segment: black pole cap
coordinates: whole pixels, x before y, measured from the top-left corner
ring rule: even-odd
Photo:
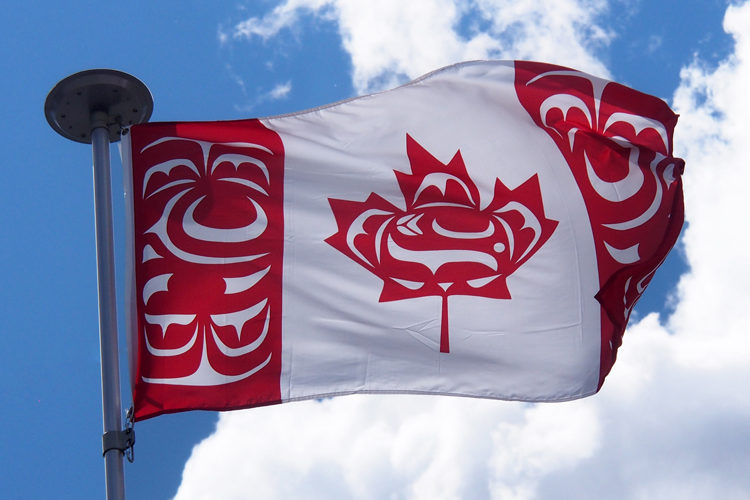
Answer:
[[[91,130],[100,124],[94,122],[94,112],[100,118],[105,114],[110,143],[119,141],[122,128],[132,125],[149,121],[153,108],[153,99],[146,85],[132,75],[112,69],[92,69],[73,74],[60,81],[48,94],[44,109],[46,118],[51,127],[65,138],[78,142],[91,144]]]

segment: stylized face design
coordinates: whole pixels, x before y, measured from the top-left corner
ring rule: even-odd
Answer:
[[[148,143],[139,150],[145,167],[137,195],[142,197],[136,223],[142,230],[136,244],[143,290],[139,305],[144,313],[140,328],[145,347],[141,355],[153,359],[154,363],[143,363],[142,381],[146,383],[193,386],[215,386],[243,380],[260,371],[272,361],[272,332],[278,336],[281,283],[273,277],[280,273],[283,225],[277,199],[281,188],[282,164],[268,147],[248,141],[215,143],[168,136]]]
[[[534,177],[512,191],[497,178],[493,200],[484,208],[480,208],[479,191],[469,176],[459,152],[448,164],[441,163],[407,135],[407,151],[412,169],[412,174],[395,172],[407,209],[401,210],[374,193],[364,202],[330,199],[330,204],[337,221],[339,231],[325,241],[381,278],[385,283],[379,300],[387,301],[426,296],[441,296],[443,300],[443,313],[440,352],[449,352],[447,306],[447,297],[451,295],[470,295],[500,299],[511,298],[505,279],[534,254],[550,237],[558,223],[545,218],[538,180]]]

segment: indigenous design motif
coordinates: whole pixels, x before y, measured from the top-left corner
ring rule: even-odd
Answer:
[[[139,314],[140,358],[136,383],[207,388],[245,381],[261,393],[277,392],[280,363],[281,273],[283,245],[283,149],[266,128],[256,135],[246,123],[244,131],[234,131],[233,137],[224,133],[220,143],[203,139],[198,130],[182,130],[179,137],[161,133],[153,141],[148,138],[149,128],[141,129],[133,144],[134,164],[142,170],[135,175],[134,196],[139,198],[135,215],[137,285]],[[199,404],[210,406],[210,397],[203,395]]]
[[[511,299],[505,279],[536,253],[553,233],[558,222],[546,219],[539,184],[535,175],[512,191],[496,178],[493,200],[481,209],[479,191],[469,175],[459,150],[448,164],[442,164],[407,134],[406,147],[412,173],[394,172],[407,209],[401,210],[374,192],[364,202],[330,199],[330,205],[338,225],[338,232],[325,241],[382,279],[384,283],[380,298],[381,302],[428,296],[442,296],[440,352],[449,353],[448,296],[453,295],[468,295],[498,299]]]
[[[612,365],[631,311],[679,235],[683,221],[681,176],[684,166],[683,160],[672,156],[673,132],[677,117],[662,100],[616,83],[563,67],[539,63],[516,61],[516,89],[520,102],[538,126],[547,131],[568,163],[586,203],[595,243],[601,289],[597,296],[612,326],[603,328],[601,382]]]

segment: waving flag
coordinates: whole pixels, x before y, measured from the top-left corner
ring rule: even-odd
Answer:
[[[294,114],[257,120],[145,124],[132,127],[123,142],[123,157],[130,172],[127,196],[131,206],[131,324],[134,400],[137,419],[188,409],[231,409],[358,392],[447,394],[526,401],[562,401],[595,394],[611,369],[632,308],[677,239],[683,222],[681,176],[684,162],[671,154],[676,117],[664,102],[621,85],[566,68],[533,62],[471,62],[444,68],[397,89]]]

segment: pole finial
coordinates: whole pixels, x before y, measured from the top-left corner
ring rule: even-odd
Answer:
[[[119,142],[121,129],[128,126],[149,121],[153,108],[153,99],[146,85],[132,75],[112,69],[92,69],[73,74],[60,81],[48,94],[44,109],[47,120],[51,127],[65,138],[82,143],[92,143],[91,130],[100,124],[103,112],[106,117],[106,125],[110,142]]]

